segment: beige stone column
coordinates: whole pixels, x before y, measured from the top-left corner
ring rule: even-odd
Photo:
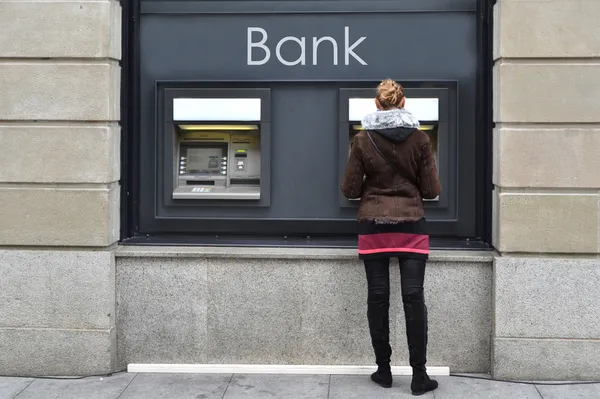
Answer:
[[[121,8],[117,0],[41,1],[0,1],[0,354],[1,374],[27,375],[36,374],[87,374],[107,372],[113,368],[115,356],[115,296],[114,257],[111,250],[119,237],[120,128],[118,124],[120,108]]]
[[[494,326],[492,371],[495,377],[505,378],[562,380],[596,379],[600,373],[600,265],[599,259],[600,117],[600,0],[499,0],[495,6],[494,129],[494,243],[500,254],[494,265]]]

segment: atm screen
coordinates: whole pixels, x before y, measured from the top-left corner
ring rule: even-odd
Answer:
[[[220,173],[221,159],[223,155],[223,151],[221,147],[193,147],[187,149],[186,160],[186,173],[195,174],[193,173],[216,174]]]

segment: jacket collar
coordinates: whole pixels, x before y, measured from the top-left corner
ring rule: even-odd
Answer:
[[[418,119],[409,111],[403,108],[402,109],[380,110],[365,116],[362,121],[362,127],[366,130],[372,130],[376,131],[388,129],[401,128],[418,129],[420,126]]]

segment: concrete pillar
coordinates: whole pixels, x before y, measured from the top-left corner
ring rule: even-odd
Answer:
[[[118,125],[120,106],[121,9],[117,1],[0,1],[0,175],[0,321],[0,375],[77,375],[110,372],[115,364],[115,279],[114,254],[109,249],[119,238],[120,129]]]
[[[600,249],[599,193],[600,182],[600,26],[597,22],[600,6],[598,0],[499,0],[495,6],[494,91],[494,177],[495,193],[494,216],[494,243],[500,254],[494,265],[494,329],[492,370],[495,378],[558,380],[596,379],[600,372],[600,263],[598,256]]]

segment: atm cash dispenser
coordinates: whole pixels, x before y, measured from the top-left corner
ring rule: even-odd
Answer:
[[[174,175],[175,186],[172,199],[251,200],[261,199],[260,181],[261,177],[260,130],[260,102],[258,98],[258,112],[252,113],[246,108],[241,110],[245,115],[237,115],[237,120],[226,123],[216,123],[208,118],[224,120],[225,116],[230,119],[235,118],[241,107],[249,107],[247,99],[241,104],[214,104],[226,99],[188,99],[196,101],[188,106],[210,108],[200,112],[192,110],[196,120],[191,122],[188,116],[185,122],[175,122]],[[229,114],[219,116],[208,112],[215,108],[228,110]],[[207,114],[203,120],[199,120],[198,114]],[[174,116],[177,120],[177,111]]]
[[[405,108],[414,114],[420,123],[420,129],[429,135],[432,143],[436,163],[439,167],[438,152],[439,112],[439,98],[407,98]],[[349,126],[349,146],[348,153],[350,153],[351,147],[355,136],[362,130],[361,122],[364,116],[377,110],[375,103],[373,98],[350,98],[348,106],[349,116],[348,114]],[[438,198],[427,201],[436,201],[440,198]]]

